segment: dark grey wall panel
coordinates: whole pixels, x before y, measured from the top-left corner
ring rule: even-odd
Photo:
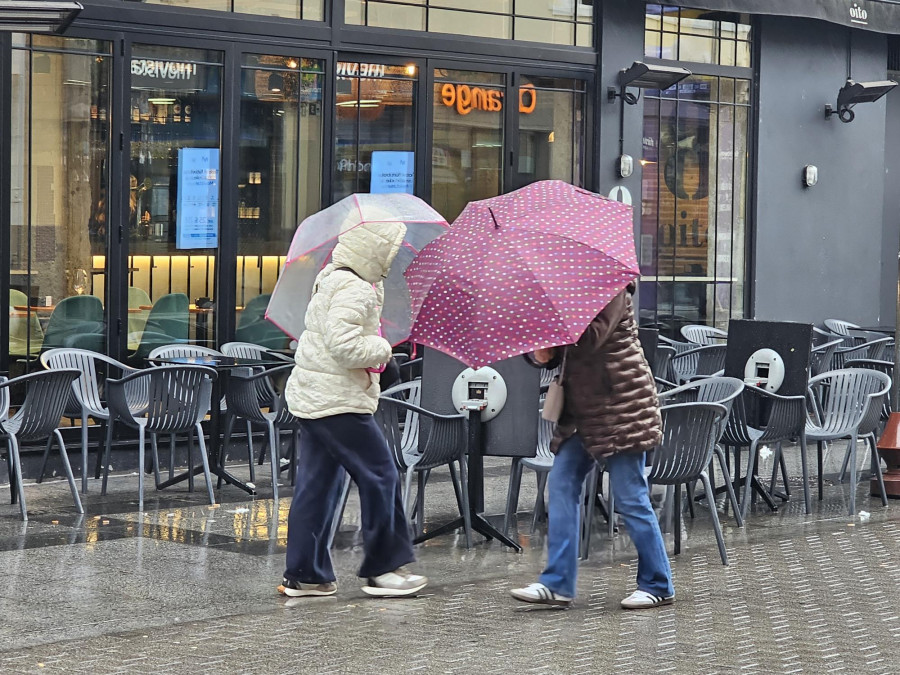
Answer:
[[[886,37],[808,20],[765,17],[760,19],[759,120],[756,231],[755,240],[755,318],[816,322],[833,316],[868,324],[880,321],[882,282],[882,228],[884,221],[885,100],[856,107],[856,121],[844,125],[835,117],[825,121],[823,111],[825,103],[835,104],[838,91],[848,77],[848,64],[853,78],[860,81],[886,79]],[[820,167],[818,186],[808,189],[801,186],[801,169],[808,163]],[[848,39],[852,32],[852,46],[848,63]]]

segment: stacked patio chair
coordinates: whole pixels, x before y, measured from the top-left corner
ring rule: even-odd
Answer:
[[[825,319],[823,323],[828,330],[835,334],[843,336],[851,336],[851,332],[860,328],[857,324],[837,319]]]
[[[51,370],[73,369],[79,371],[79,376],[72,384],[72,392],[66,413],[80,417],[81,425],[82,480],[82,491],[86,493],[88,489],[88,422],[90,418],[99,422],[101,441],[98,446],[98,450],[95,477],[99,478],[102,465],[103,447],[110,413],[102,395],[102,378],[106,376],[103,369],[109,367],[116,370],[119,375],[135,372],[135,369],[103,354],[87,350],[68,348],[56,348],[41,354],[40,361],[44,367]],[[129,386],[128,397],[133,407],[139,408],[146,405],[147,399],[146,380],[135,380]],[[45,452],[38,482],[42,479],[49,453],[49,446]]]
[[[719,345],[724,344],[724,340],[727,340],[728,334],[726,331],[714,327],[703,325],[686,325],[681,328],[681,335],[689,342],[701,345]]]
[[[812,377],[832,369],[832,365],[835,352],[843,343],[843,339],[839,338],[816,345],[811,348],[810,359],[810,370]]]
[[[105,451],[102,494],[106,494],[110,461],[110,453],[115,422],[120,422],[138,431],[138,455],[139,511],[143,511],[145,450],[145,441],[148,433],[151,441],[153,469],[157,487],[160,483],[157,444],[157,435],[164,434],[173,437],[177,434],[188,433],[188,471],[192,473],[193,435],[197,437],[210,503],[215,504],[205,442],[201,422],[209,411],[212,385],[217,376],[215,369],[195,365],[155,366],[131,373],[118,380],[110,379],[106,381],[107,400],[110,414]],[[130,391],[147,390],[147,401],[135,401],[128,396]]]
[[[553,437],[555,425],[551,422],[543,419],[540,414],[543,410],[543,397],[539,408],[538,427],[538,439],[535,457],[531,458],[516,457],[512,459],[510,473],[507,500],[503,530],[503,534],[508,534],[510,525],[515,522],[523,469],[527,468],[535,472],[537,484],[537,494],[534,506],[531,532],[534,532],[539,521],[546,513],[546,508],[544,495],[548,475],[553,466],[554,456],[550,450],[550,443]]]
[[[39,371],[12,379],[0,381],[0,440],[5,441],[7,449],[6,457],[10,479],[10,487],[13,504],[18,499],[22,520],[27,521],[27,507],[23,487],[22,465],[19,449],[20,443],[47,439],[47,448],[56,441],[77,512],[84,513],[61,433],[58,428],[72,389],[72,384],[79,375],[79,371],[72,369]],[[25,399],[15,414],[9,418],[10,404],[10,389],[20,385],[26,386]]]
[[[663,439],[652,455],[653,462],[649,479],[650,484],[675,486],[675,554],[680,553],[680,486],[701,480],[708,495],[712,495],[713,491],[707,471],[715,447],[724,428],[728,412],[725,406],[714,403],[686,403],[662,406],[661,410],[663,425]],[[728,559],[716,509],[713,505],[710,510],[722,564],[727,565]]]
[[[671,366],[675,376],[672,381],[680,384],[687,382],[696,377],[706,377],[720,374],[724,371],[727,346],[723,344],[699,346],[675,355],[671,360]]]
[[[884,337],[866,342],[862,342],[853,346],[840,346],[835,350],[832,361],[832,370],[844,368],[846,361],[853,359],[866,359],[883,360],[886,352],[892,352],[893,340],[889,337]]]
[[[814,413],[813,419],[807,421],[803,440],[817,443],[819,466],[819,499],[822,499],[823,443],[845,439],[849,440],[848,457],[850,476],[850,496],[849,515],[856,515],[857,465],[857,441],[860,437],[868,444],[871,451],[871,468],[878,481],[883,506],[888,505],[876,443],[875,434],[883,409],[883,401],[890,390],[892,380],[885,373],[870,369],[843,369],[822,374],[810,380],[809,387]]]

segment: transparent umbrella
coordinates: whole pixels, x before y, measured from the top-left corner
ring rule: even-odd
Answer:
[[[406,236],[385,283],[385,306],[382,310],[382,333],[393,345],[405,341],[409,336],[411,325],[411,310],[409,290],[404,275],[405,270],[423,247],[446,231],[448,224],[439,213],[422,200],[412,195],[399,193],[383,194],[360,193],[351,195],[304,220],[298,228],[291,244],[286,261],[269,303],[266,318],[296,339],[305,329],[305,316],[316,276],[330,260],[332,252],[340,235],[364,223],[401,222],[407,226]]]

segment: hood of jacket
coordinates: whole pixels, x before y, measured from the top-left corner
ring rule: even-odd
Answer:
[[[360,277],[366,281],[374,284],[386,278],[406,234],[406,226],[401,222],[365,222],[341,234],[332,255],[332,263],[337,267],[346,267],[351,269]]]

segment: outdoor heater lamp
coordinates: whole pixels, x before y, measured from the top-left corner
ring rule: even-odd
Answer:
[[[638,97],[625,91],[626,87],[642,89],[654,89],[665,90],[691,75],[691,71],[684,68],[638,62],[634,62],[631,67],[621,70],[618,77],[619,83],[619,89],[612,87],[608,87],[608,102],[613,103],[617,97],[621,97],[626,104],[633,105],[637,103]]]
[[[63,33],[74,20],[83,8],[79,2],[71,1],[39,0],[0,0],[0,31],[8,31],[38,33]]]
[[[857,82],[849,78],[838,94],[836,109],[829,104],[825,105],[825,118],[829,120],[832,115],[837,114],[840,120],[845,123],[852,122],[856,115],[852,109],[857,103],[863,103],[874,102],[878,100],[897,86],[897,82],[891,80],[864,82]]]

